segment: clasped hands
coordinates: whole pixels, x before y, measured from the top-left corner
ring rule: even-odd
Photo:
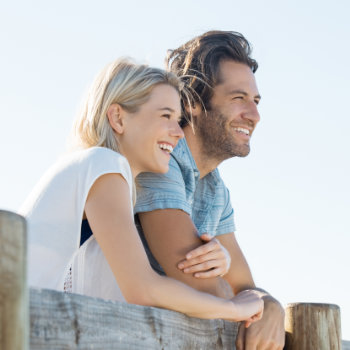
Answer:
[[[284,312],[283,308],[279,302],[267,293],[255,295],[256,290],[248,290],[237,294],[232,300],[237,307],[242,309],[238,313],[245,322],[241,324],[237,338],[236,343],[237,350],[256,350],[254,349],[278,350],[283,349],[285,336],[284,327]],[[212,277],[223,276],[229,271],[231,263],[231,258],[228,252],[216,238],[212,238],[209,234],[202,234],[201,239],[206,243],[186,254],[186,259],[178,263],[178,268],[187,274],[192,274],[197,278],[208,278]],[[232,321],[240,321],[239,317]],[[255,321],[254,326],[247,329]],[[262,304],[260,300],[265,300]],[[247,305],[252,306],[247,309]],[[260,320],[262,318],[261,322],[255,322]],[[264,307],[264,315],[262,310]]]
[[[231,263],[231,259],[230,255],[226,249],[216,238],[212,238],[209,234],[202,234],[201,240],[208,242],[186,254],[186,259],[178,263],[178,268],[184,271],[184,273],[191,274],[197,278],[209,278],[218,276],[222,277],[229,271]],[[263,313],[264,303],[262,299],[262,293],[254,290],[245,290],[233,297],[231,300],[234,306],[234,317],[230,320],[235,321],[245,321],[245,327],[248,328],[252,323],[261,319]]]

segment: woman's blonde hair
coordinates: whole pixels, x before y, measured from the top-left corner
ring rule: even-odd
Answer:
[[[109,64],[97,75],[79,112],[75,121],[70,141],[72,148],[87,148],[95,146],[105,147],[118,152],[118,143],[107,116],[107,111],[111,104],[118,104],[127,111],[131,113],[137,112],[138,108],[148,100],[152,90],[156,85],[163,84],[167,84],[174,87],[180,94],[183,88],[181,80],[172,73],[145,65],[136,64],[129,59],[123,58],[115,61]]]

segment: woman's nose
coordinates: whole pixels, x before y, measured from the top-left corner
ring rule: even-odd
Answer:
[[[177,121],[174,121],[173,125],[171,129],[171,136],[175,136],[175,137],[179,138],[179,139],[184,137],[184,133],[182,129]]]

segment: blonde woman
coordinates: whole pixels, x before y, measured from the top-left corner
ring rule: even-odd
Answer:
[[[246,321],[246,327],[262,317],[263,303],[257,291],[244,291],[230,300],[225,300],[193,289],[173,279],[158,275],[151,268],[133,222],[134,179],[141,171],[167,173],[170,154],[183,134],[178,122],[181,115],[180,99],[181,83],[175,76],[162,70],[136,64],[124,59],[111,63],[98,75],[76,121],[73,137],[75,150],[60,159],[43,177],[23,205],[20,211],[28,219],[29,235],[29,284],[36,286],[138,304],[167,308],[200,318],[221,318],[236,321]],[[84,218],[88,220],[93,232],[92,236],[81,245],[80,240],[81,223]]]

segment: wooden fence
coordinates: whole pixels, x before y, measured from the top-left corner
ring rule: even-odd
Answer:
[[[180,313],[163,309],[102,300],[74,294],[63,293],[50,290],[28,289],[26,285],[26,223],[22,217],[10,212],[0,211],[0,350],[49,350],[82,349],[107,350],[112,349],[134,350],[147,349],[235,349],[234,345],[238,324],[221,320],[205,320],[188,317]],[[286,309],[286,350],[331,350],[350,349],[350,342],[341,341],[340,311],[337,305],[323,304],[298,303],[288,305]]]

